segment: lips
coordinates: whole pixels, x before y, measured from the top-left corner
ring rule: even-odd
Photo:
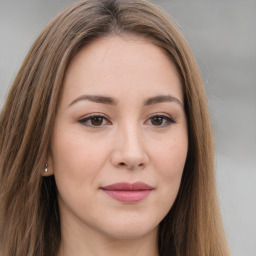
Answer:
[[[123,183],[117,183],[113,184],[103,187],[101,187],[101,190],[114,199],[115,199],[122,202],[133,203],[138,202],[144,199],[152,192],[153,188],[149,185],[145,183],[141,182],[129,183],[121,182]]]

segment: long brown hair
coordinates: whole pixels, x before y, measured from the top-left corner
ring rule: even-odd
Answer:
[[[43,31],[33,45],[23,63],[11,88],[0,117],[0,255],[31,256],[53,256],[57,254],[61,240],[59,215],[56,184],[53,176],[49,177],[41,177],[50,147],[52,130],[59,99],[62,92],[62,85],[65,72],[71,60],[80,49],[97,38],[113,34],[119,35],[132,33],[143,37],[163,49],[177,68],[183,87],[186,114],[188,123],[189,149],[179,192],[175,202],[170,211],[160,224],[158,237],[159,251],[160,256],[174,255],[181,256],[229,256],[218,206],[214,173],[213,141],[205,94],[199,72],[193,57],[183,37],[170,19],[160,8],[153,4],[142,0],[86,0],[71,5],[59,14]]]

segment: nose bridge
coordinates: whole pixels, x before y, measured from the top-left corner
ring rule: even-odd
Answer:
[[[125,166],[130,169],[145,166],[148,162],[148,158],[145,146],[144,147],[143,135],[142,131],[138,124],[129,122],[127,122],[120,126],[116,135],[116,142],[117,142],[114,155],[114,161],[115,165],[121,166]]]
[[[125,152],[129,154],[135,153],[137,154],[142,152],[143,150],[143,146],[142,135],[138,125],[134,124],[127,124],[123,129],[122,128],[121,135],[124,141],[122,147],[124,151]],[[122,133],[123,130],[123,135]]]

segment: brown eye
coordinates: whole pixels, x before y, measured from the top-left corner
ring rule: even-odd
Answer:
[[[161,128],[169,125],[173,123],[175,123],[175,121],[171,118],[167,116],[163,115],[156,115],[154,116],[153,116],[147,120],[147,124],[157,127]]]
[[[98,115],[91,115],[93,116],[88,116],[78,121],[81,123],[86,126],[94,128],[99,128],[106,125],[110,124],[109,120],[104,116]]]
[[[162,125],[164,119],[162,118],[164,117],[157,116],[152,118],[151,119],[151,123],[154,125],[158,126]]]
[[[91,124],[94,126],[98,126],[102,125],[104,119],[102,118],[104,117],[97,116],[92,118],[91,119]]]

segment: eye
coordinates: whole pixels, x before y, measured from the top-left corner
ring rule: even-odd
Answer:
[[[91,116],[87,116],[80,120],[78,121],[81,123],[86,126],[96,128],[102,127],[102,126],[110,124],[110,122],[105,116],[101,115],[89,115]]]
[[[155,115],[151,117],[147,120],[147,122],[146,123],[150,125],[156,126],[159,127],[164,127],[170,125],[171,123],[175,123],[174,119],[171,118],[165,115]]]

